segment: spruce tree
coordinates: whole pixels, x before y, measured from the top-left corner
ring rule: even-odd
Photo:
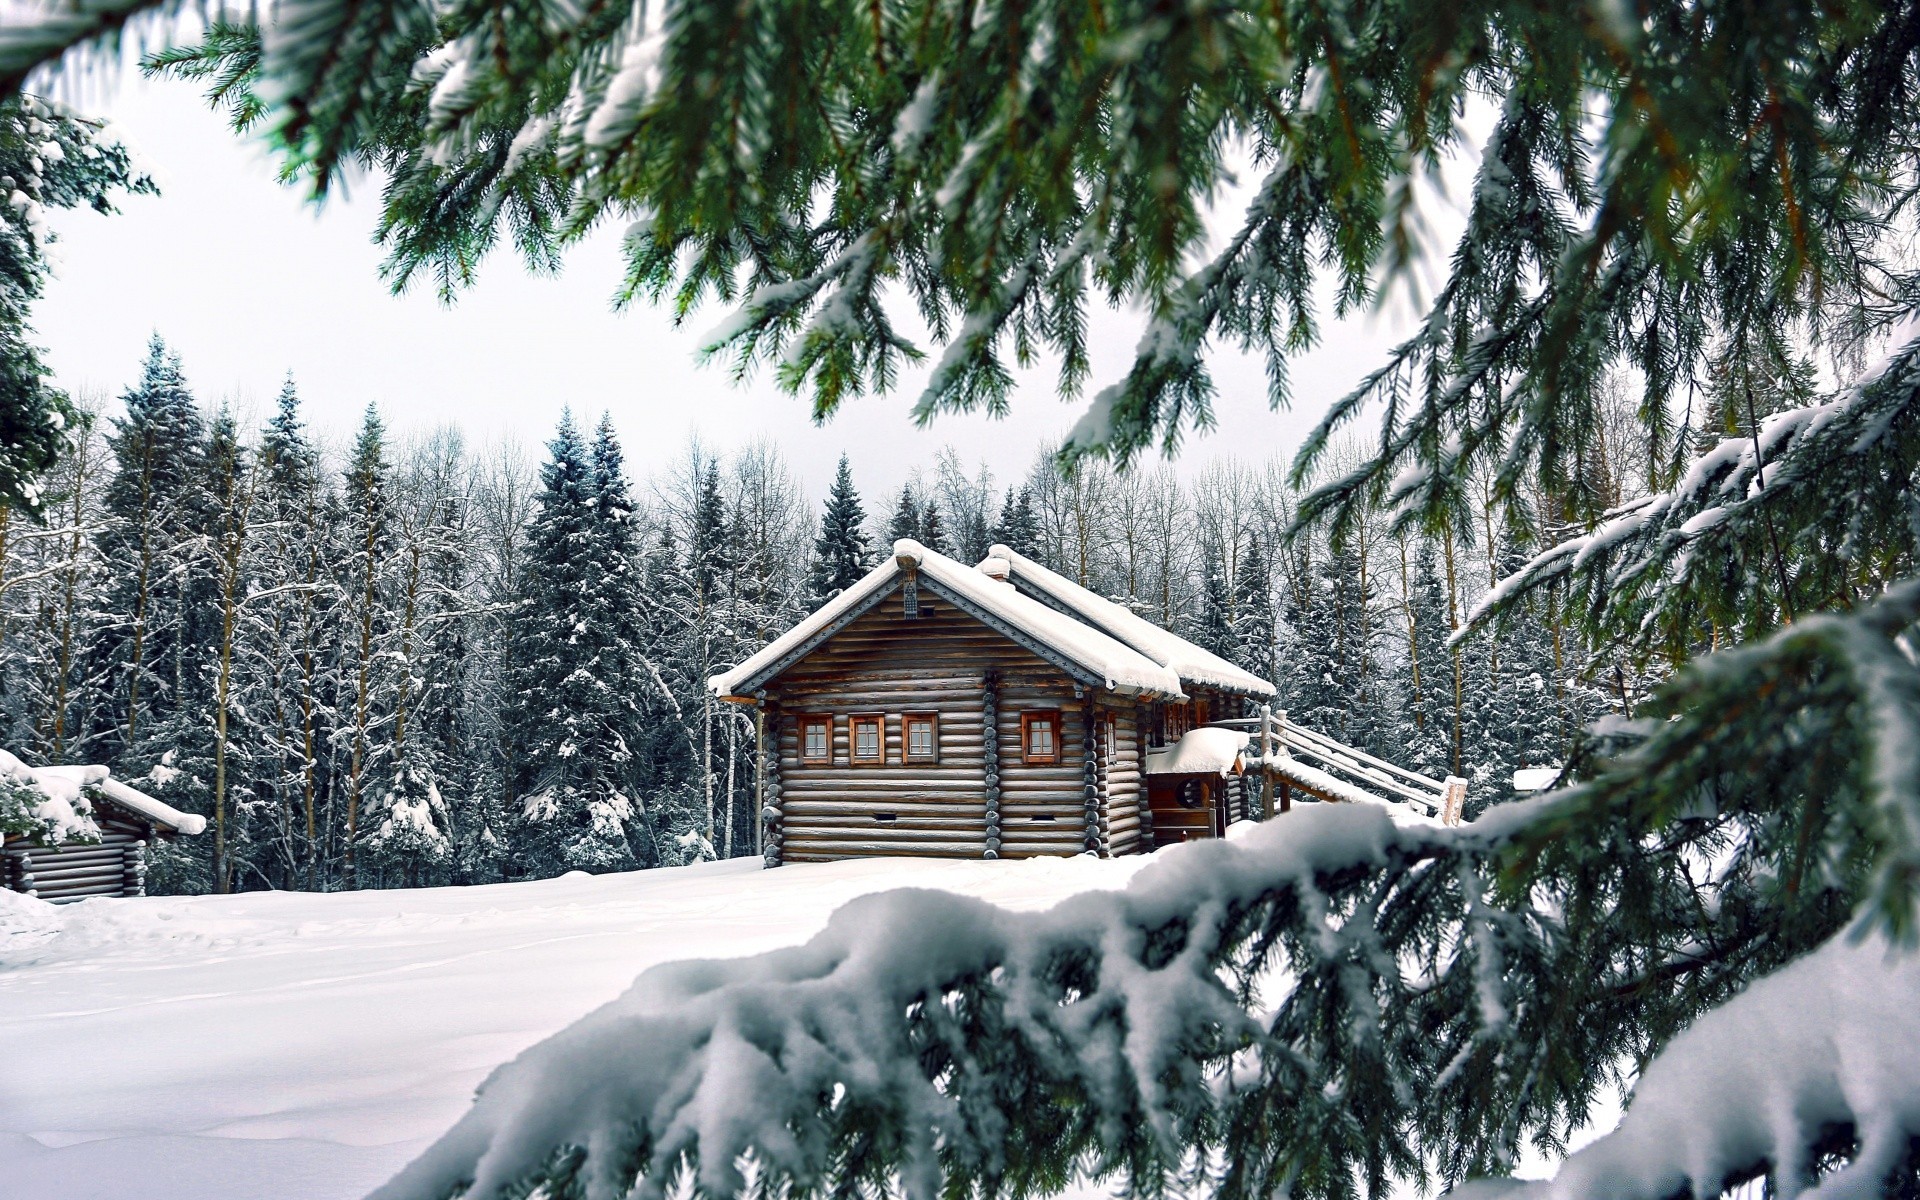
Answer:
[[[97,544],[101,557],[110,565],[91,651],[112,698],[101,714],[112,724],[102,731],[118,773],[140,775],[171,750],[157,730],[170,723],[179,710],[181,682],[189,676],[200,615],[193,611],[201,571],[188,561],[199,512],[198,486],[204,475],[202,421],[178,360],[156,333],[150,342],[139,382],[121,396],[126,415],[116,420],[107,444],[115,467],[102,497],[104,528]]]
[[[394,539],[390,464],[387,455],[385,427],[376,409],[369,404],[353,447],[343,490],[345,552],[339,582],[342,594],[341,734],[348,744],[340,850],[342,877],[349,888],[360,886],[356,853],[362,836],[361,813],[370,784],[378,778],[389,748],[382,732],[392,716],[392,679],[383,658],[391,628],[391,574]]]
[[[1454,719],[1455,651],[1450,647],[1445,589],[1437,568],[1432,544],[1423,540],[1416,553],[1410,591],[1412,638],[1399,733],[1400,751],[1390,757],[1411,769],[1435,779],[1461,773],[1455,753]]]
[[[1037,558],[1040,553],[1040,523],[1033,504],[1031,488],[1024,485],[1009,490],[1004,499],[1000,516],[992,532],[992,539],[995,544],[1001,544],[1026,557]]]
[[[853,483],[848,458],[842,454],[826,503],[814,549],[807,585],[815,604],[823,603],[862,577],[870,567],[873,554],[866,531],[866,513]]]
[[[936,501],[930,497],[920,512],[918,539],[929,549],[939,553],[951,555],[954,551]]]
[[[903,486],[888,526],[887,538],[889,543],[902,539],[918,539],[922,531],[922,520],[919,505],[910,484]]]
[[[1257,538],[1250,538],[1242,553],[1233,586],[1232,643],[1227,658],[1255,675],[1272,680],[1275,668],[1275,642],[1277,617],[1268,560]]]
[[[335,628],[331,623],[341,592],[331,569],[333,494],[301,417],[297,390],[290,375],[283,386],[259,444],[258,581],[265,598],[256,605],[255,636],[242,644],[250,665],[243,675],[244,704],[264,722],[255,789],[273,807],[274,849],[260,869],[280,887],[318,887],[325,780],[322,760],[331,728],[329,698],[334,689]]]
[[[630,506],[615,444],[604,423],[599,446],[590,448],[567,413],[551,441],[528,539],[513,632],[517,681],[507,726],[517,750],[516,796],[532,839],[524,860],[535,873],[551,874],[570,869],[601,871],[633,867],[628,828],[635,812],[625,784],[630,748],[622,734],[633,727],[634,681],[627,672],[624,612],[604,581],[612,573],[631,590],[631,563],[619,558],[631,544]]]
[[[88,417],[53,385],[30,326],[30,307],[41,295],[50,272],[50,211],[84,206],[110,214],[115,192],[154,193],[155,183],[135,167],[126,148],[98,122],[81,119],[54,103],[0,89],[0,224],[0,510],[39,516],[47,500],[47,476],[58,459],[74,451]]]

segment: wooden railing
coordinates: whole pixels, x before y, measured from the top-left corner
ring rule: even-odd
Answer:
[[[1382,802],[1407,804],[1416,811],[1451,825],[1460,823],[1468,781],[1455,775],[1436,780],[1401,767],[1288,720],[1285,712],[1263,706],[1259,716],[1213,722],[1221,726],[1248,729],[1254,739],[1242,761],[1247,771],[1262,778],[1262,810],[1271,816],[1274,784],[1280,785],[1283,811],[1289,789],[1300,788],[1323,800],[1340,801],[1356,798],[1346,793],[1350,787]],[[1301,771],[1295,764],[1303,761],[1309,770]]]

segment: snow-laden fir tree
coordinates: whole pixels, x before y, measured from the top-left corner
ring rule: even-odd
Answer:
[[[943,554],[952,555],[955,550],[947,531],[945,519],[941,515],[936,498],[929,497],[919,512],[918,539],[930,549]]]
[[[920,504],[910,483],[903,485],[889,521],[886,534],[888,544],[904,538],[917,539],[922,531],[922,522]]]
[[[156,190],[150,177],[135,165],[123,144],[100,122],[85,120],[46,99],[0,91],[0,510],[36,515],[44,504],[44,478],[57,459],[73,450],[87,416],[50,382],[30,327],[30,307],[42,292],[49,273],[50,210],[84,207],[112,214],[115,192],[151,193]]]
[[[350,887],[361,885],[357,855],[362,838],[361,819],[369,789],[386,767],[395,679],[384,656],[392,628],[391,592],[394,543],[393,483],[385,426],[374,406],[368,405],[352,450],[342,489],[342,554],[338,562],[342,635],[340,659],[337,742],[344,744],[346,759],[339,850],[342,880]]]
[[[568,413],[550,443],[527,543],[514,626],[516,685],[506,726],[518,749],[515,792],[532,842],[523,853],[529,867],[542,875],[572,868],[599,872],[635,866],[629,838],[635,812],[628,784],[636,693],[630,609],[616,592],[635,593],[631,508],[612,437],[591,448]]]
[[[873,552],[866,529],[867,516],[852,479],[848,457],[842,454],[826,503],[814,548],[807,586],[815,602],[822,603],[858,580],[871,566]]]
[[[257,834],[270,846],[253,866],[276,886],[315,889],[320,885],[326,742],[332,724],[337,635],[333,621],[341,596],[341,582],[332,571],[337,499],[300,414],[298,391],[289,376],[261,435],[258,452],[257,578],[261,596],[250,605],[252,636],[242,641],[241,702],[258,720],[262,743],[256,761],[254,788],[272,810],[266,820],[272,832]]]
[[[1461,774],[1457,725],[1460,649],[1448,645],[1451,633],[1444,582],[1439,575],[1433,544],[1422,540],[1413,558],[1408,603],[1409,644],[1397,740],[1400,752],[1390,757],[1407,767],[1435,779]]]
[[[1267,555],[1257,538],[1250,538],[1241,554],[1233,582],[1231,613],[1230,644],[1224,657],[1260,677],[1273,679],[1276,668],[1275,654],[1277,617],[1272,579]]]
[[[465,503],[458,471],[461,449],[457,437],[443,436],[421,448],[413,457],[393,509],[392,626],[384,661],[393,679],[391,742],[376,784],[369,789],[364,846],[372,861],[410,887],[437,879],[453,858],[453,809],[465,790],[460,784],[466,639],[461,628],[468,614],[461,589],[466,547],[463,539]]]
[[[648,797],[650,815],[644,861],[649,865],[678,865],[704,857],[707,777],[701,766],[703,749],[701,722],[705,712],[693,691],[701,658],[694,614],[695,584],[670,521],[662,521],[643,568],[646,632],[644,642],[647,677],[641,695],[641,724],[635,793]]]
[[[120,397],[125,414],[114,420],[108,444],[114,467],[102,497],[104,529],[97,542],[102,558],[113,565],[101,594],[91,652],[113,698],[101,715],[108,721],[112,760],[135,775],[167,749],[149,744],[150,731],[176,712],[181,669],[192,639],[191,582],[196,574],[187,563],[186,546],[194,531],[197,484],[203,476],[202,450],[203,422],[183,376],[179,358],[154,335],[137,383]]]
[[[1031,490],[1024,485],[1009,490],[1004,498],[999,517],[992,530],[992,541],[997,544],[1003,544],[1024,556],[1035,557],[1039,556],[1041,539],[1038,519],[1033,506]]]

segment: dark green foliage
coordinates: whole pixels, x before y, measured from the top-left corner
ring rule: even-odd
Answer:
[[[1016,490],[1009,490],[1004,500],[999,519],[992,531],[992,541],[1027,557],[1037,556],[1040,551],[1040,525],[1033,507],[1031,490],[1024,485]]]
[[[1257,539],[1250,538],[1242,554],[1233,583],[1233,617],[1228,659],[1262,678],[1272,679],[1275,671],[1276,614],[1272,581],[1267,555]]]
[[[0,90],[0,506],[37,514],[43,505],[42,483],[45,475],[81,432],[82,414],[49,381],[29,324],[30,306],[41,294],[49,272],[47,255],[52,236],[45,224],[47,210],[89,207],[105,215],[114,212],[111,198],[115,192],[154,193],[154,183],[132,165],[128,152],[115,138],[101,136],[102,125],[76,117],[48,101]]]
[[[202,421],[178,360],[156,334],[150,343],[139,382],[120,397],[125,411],[107,438],[115,470],[101,497],[107,523],[98,540],[101,558],[116,565],[107,582],[102,606],[115,618],[100,629],[92,650],[110,697],[102,714],[115,754],[141,755],[142,738],[182,713],[182,693],[197,676],[207,619],[196,601],[203,598],[201,565],[191,561],[190,539],[202,529],[199,485],[205,477]]]
[[[865,528],[866,514],[852,480],[848,459],[844,454],[839,462],[815,543],[813,563],[808,579],[808,588],[816,603],[823,602],[858,580],[870,568],[872,554]]]
[[[528,531],[527,555],[514,634],[519,676],[506,724],[519,751],[515,796],[538,843],[528,850],[529,865],[543,874],[560,869],[610,870],[635,865],[627,829],[633,817],[631,751],[641,685],[634,640],[639,631],[637,558],[629,498],[617,444],[604,423],[591,449],[567,415],[549,446],[551,458],[542,470],[538,511]]]
[[[902,539],[918,539],[922,530],[922,524],[919,506],[911,485],[903,486],[888,526],[887,537],[889,543]]]

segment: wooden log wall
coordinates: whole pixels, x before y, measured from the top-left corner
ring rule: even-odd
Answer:
[[[762,768],[764,781],[763,830],[763,862],[767,868],[778,867],[783,861],[784,814],[782,806],[782,756],[780,752],[782,723],[779,704],[767,699],[762,706]]]
[[[1000,684],[997,672],[990,670],[983,675],[982,706],[984,801],[986,835],[984,857],[990,860],[999,859],[1003,846],[1001,820],[1000,754],[998,724],[998,713]]]
[[[1078,853],[1083,839],[1082,766],[1072,682],[1059,669],[922,589],[918,617],[905,617],[900,594],[890,595],[768,686],[781,712],[769,775],[779,780],[781,862],[815,861],[870,855],[913,854],[976,858]],[[1020,714],[1039,709],[1061,712],[1061,753],[1056,764],[1030,767],[1021,761]],[[903,716],[925,712],[937,714],[937,763],[905,763]],[[867,714],[882,715],[884,763],[858,766],[851,761],[850,716]],[[832,717],[831,763],[801,762],[801,721],[810,714]],[[988,722],[992,724],[998,768],[996,821],[1000,846],[989,843]],[[987,704],[987,675],[997,677],[996,703]]]
[[[1111,707],[1106,711],[1113,719],[1114,738],[1103,764],[1103,791],[1108,850],[1117,856],[1153,849],[1148,827],[1150,809],[1143,803],[1144,734],[1141,706],[1129,704]]]
[[[8,888],[54,902],[65,902],[93,896],[136,896],[144,894],[145,851],[151,832],[142,824],[103,814],[96,818],[102,835],[99,842],[52,847],[35,845],[17,837],[7,839],[4,849],[4,868],[0,881]]]
[[[1104,833],[1102,828],[1100,764],[1100,720],[1094,704],[1087,702],[1081,715],[1082,775],[1082,850],[1104,857]]]

